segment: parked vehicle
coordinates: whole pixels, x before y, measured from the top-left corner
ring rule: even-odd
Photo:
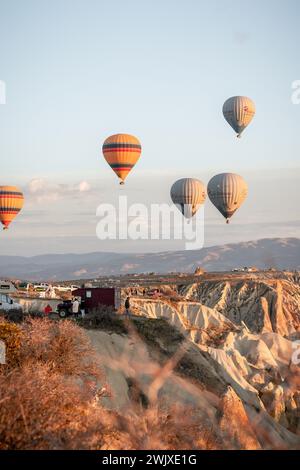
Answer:
[[[4,315],[4,317],[14,322],[21,322],[23,319],[23,309],[21,305],[13,300],[13,299],[6,294],[1,294],[0,292],[0,314]]]
[[[46,291],[49,287],[49,284],[47,283],[38,283],[40,284],[35,284],[33,287],[33,289],[37,292],[42,292]]]
[[[17,290],[14,284],[10,281],[2,281],[1,279],[0,284],[0,293],[7,294],[14,292],[18,291]]]
[[[80,288],[74,291],[73,290],[73,295],[81,299],[84,303],[85,312],[87,313],[92,312],[93,309],[97,309],[100,305],[104,305],[113,307],[114,309],[118,309],[121,304],[121,291],[119,287],[114,288],[100,287],[89,287],[86,283],[85,287]]]
[[[72,301],[70,300],[64,300],[62,303],[58,304],[56,310],[60,318],[65,318],[71,315],[72,315]]]
[[[121,293],[119,288],[85,287],[84,288],[80,288],[73,291],[73,295],[80,301],[79,314],[83,307],[85,313],[89,313],[96,309],[102,305],[114,307],[112,308],[117,309],[121,306]],[[65,318],[72,315],[72,300],[64,300],[62,303],[58,304],[56,310],[58,314],[61,318]]]
[[[12,298],[5,294],[1,294],[0,292],[0,311],[2,311],[6,313],[12,310],[23,312],[22,307],[19,303],[15,302]]]

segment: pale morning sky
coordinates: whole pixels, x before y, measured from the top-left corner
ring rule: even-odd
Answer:
[[[119,194],[128,194],[131,202],[169,202],[169,188],[175,179],[184,176],[196,177],[206,183],[216,172],[231,171],[243,174],[249,185],[249,197],[228,227],[208,200],[205,207],[205,246],[269,237],[300,237],[299,194],[299,150],[300,106],[292,103],[292,83],[300,78],[299,46],[300,42],[300,3],[296,0],[228,1],[172,0],[58,0],[0,0],[0,79],[6,83],[6,104],[0,104],[0,151],[1,165],[0,184],[19,185],[25,193],[26,203],[22,212],[7,232],[0,233],[0,254],[21,255],[62,252],[171,250],[178,247],[175,242],[127,241],[102,242],[96,238],[96,210],[99,203],[116,201]],[[141,158],[121,191],[115,176],[102,157],[101,147],[105,137],[118,132],[132,133],[140,139],[143,149]],[[228,97],[239,94],[249,96],[256,102],[257,114],[240,141],[222,116],[222,104]]]

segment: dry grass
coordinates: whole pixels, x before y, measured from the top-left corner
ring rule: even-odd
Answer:
[[[77,324],[87,329],[100,329],[106,331],[110,333],[123,334],[127,334],[127,329],[121,316],[115,313],[114,308],[103,305],[95,309],[85,317],[77,320]]]
[[[15,369],[0,378],[0,400],[1,404],[0,423],[0,449],[64,449],[89,448],[97,443],[101,443],[102,425],[91,404],[92,392],[86,383],[82,385],[72,377],[65,378],[61,374],[54,372],[51,364],[41,364],[37,365],[28,363],[19,369]]]
[[[145,410],[141,408],[131,409],[126,417],[119,415],[118,422],[118,430],[123,439],[120,443],[115,442],[115,449],[166,450],[188,450],[197,449],[202,450],[221,449],[220,444],[217,437],[207,422],[205,426],[193,408],[192,409],[178,405],[170,407],[167,411],[164,407],[154,406]]]
[[[84,379],[91,379],[98,380],[100,377],[100,363],[91,347],[90,341],[84,331],[71,321],[61,321],[55,322],[48,319],[30,319],[22,325],[22,345],[20,355],[21,364],[47,364],[52,370],[65,376],[75,376]]]
[[[102,387],[104,383],[99,362],[84,331],[71,321],[53,322],[47,319],[30,319],[20,326],[3,321],[0,328],[0,335],[9,345],[8,352],[9,362],[0,370],[0,449],[174,449],[211,448],[215,446],[212,433],[204,428],[194,412],[182,407],[174,407],[168,410],[157,402],[153,402],[146,408],[133,402],[132,406],[123,413],[108,412],[101,404]]]
[[[1,318],[0,323],[0,340],[4,342],[6,347],[6,365],[0,365],[0,370],[4,371],[8,367],[12,367],[18,365],[21,343],[21,328],[13,323],[8,322]]]
[[[204,413],[203,409],[181,405],[169,405],[159,399],[159,390],[174,371],[181,365],[187,368],[184,346],[185,340],[183,336],[164,321],[118,320],[117,326],[123,331],[134,330],[131,335],[138,335],[141,339],[164,352],[164,344],[157,342],[158,332],[164,332],[166,343],[171,342],[174,347],[173,354],[169,355],[165,349],[165,363],[161,365],[157,364],[147,396],[142,397],[143,387],[136,381],[131,388],[131,405],[117,413],[104,408],[102,401],[105,379],[101,371],[101,365],[84,330],[72,321],[65,320],[56,322],[45,319],[30,319],[19,326],[3,321],[0,325],[0,334],[10,346],[8,350],[8,363],[0,369],[0,449],[182,449],[207,449],[238,448],[240,443],[225,441],[218,429],[215,409],[220,401],[216,399],[211,409]],[[105,320],[108,329],[113,329],[115,319],[112,315],[109,319],[98,318],[100,328]],[[123,367],[122,356],[118,361],[118,367]],[[208,397],[203,394],[203,403],[208,403]],[[187,389],[193,385],[186,383]],[[211,393],[209,400],[213,398]]]

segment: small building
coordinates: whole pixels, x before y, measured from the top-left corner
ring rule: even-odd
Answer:
[[[121,292],[119,288],[115,288],[113,287],[109,288],[99,287],[83,287],[75,290],[71,293],[75,297],[79,297],[84,303],[85,308],[88,312],[102,305],[110,306],[116,309],[120,308],[121,300]]]

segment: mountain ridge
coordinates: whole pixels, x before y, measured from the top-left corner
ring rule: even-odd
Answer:
[[[166,251],[158,253],[130,253],[96,252],[80,254],[53,254],[37,255],[32,257],[0,255],[0,277],[16,277],[31,280],[49,279],[56,280],[79,279],[95,277],[103,275],[113,275],[133,273],[154,272],[160,273],[173,272],[191,272],[200,264],[205,270],[225,271],[244,266],[254,265],[261,269],[272,267],[279,269],[287,269],[296,270],[300,269],[300,238],[267,238],[251,241],[205,247],[199,250]]]

